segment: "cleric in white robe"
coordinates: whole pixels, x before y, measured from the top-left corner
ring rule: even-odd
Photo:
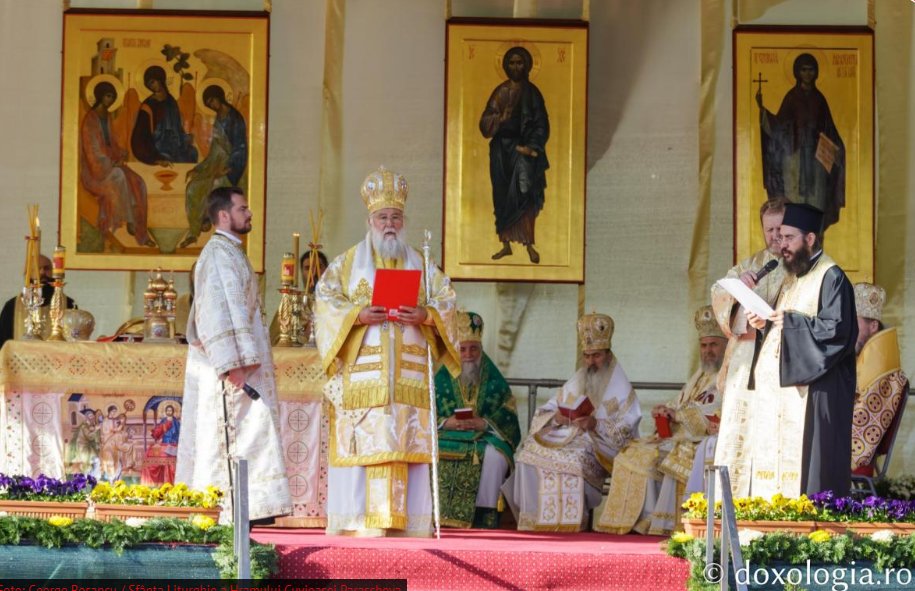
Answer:
[[[183,426],[178,448],[176,482],[183,482],[193,489],[215,486],[227,492],[223,505],[223,519],[231,518],[231,501],[228,462],[230,456],[243,456],[248,462],[249,517],[254,520],[290,514],[292,506],[279,432],[278,400],[270,342],[262,311],[257,278],[242,247],[241,236],[251,230],[251,214],[241,188],[216,188],[208,198],[208,210],[216,232],[203,248],[195,269],[195,297],[191,306],[187,334],[189,344],[183,403]],[[255,399],[243,390],[245,383],[258,392],[260,397]]]
[[[581,531],[587,528],[589,511],[600,504],[602,487],[617,454],[638,432],[638,425],[641,419],[641,408],[635,392],[610,348],[614,325],[611,317],[601,314],[590,314],[579,319],[578,328],[585,365],[573,375],[550,401],[538,408],[527,438],[515,457],[516,471],[501,488],[506,500],[517,518],[519,531]],[[577,418],[568,408],[579,408],[585,397],[594,410]],[[572,415],[566,417],[560,407]]]

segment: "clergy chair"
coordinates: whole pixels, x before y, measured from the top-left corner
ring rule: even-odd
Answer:
[[[909,392],[909,383],[905,385],[897,411],[889,427],[884,434],[870,462],[852,471],[851,480],[851,494],[856,495],[876,495],[876,483],[885,478],[890,462],[894,446],[897,436],[902,416],[906,406]]]

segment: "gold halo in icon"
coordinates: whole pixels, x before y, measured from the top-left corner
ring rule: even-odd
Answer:
[[[494,56],[494,66],[498,76],[502,81],[507,80],[507,76],[503,68],[502,62],[505,55],[509,50],[515,47],[521,47],[527,50],[531,54],[532,60],[532,67],[527,78],[532,81],[537,77],[540,71],[542,63],[542,58],[539,49],[536,44],[528,41],[517,41],[507,41],[500,45]]]
[[[90,108],[95,104],[95,98],[94,94],[96,86],[102,82],[107,82],[113,85],[117,94],[115,101],[108,110],[114,112],[123,104],[125,92],[123,84],[119,79],[112,75],[108,74],[100,74],[90,79],[85,88],[85,98]]]
[[[219,78],[207,78],[199,83],[196,90],[196,102],[198,111],[206,115],[216,115],[214,111],[204,104],[203,99],[203,94],[205,90],[211,86],[218,86],[222,88],[226,96],[226,102],[231,105],[234,105],[234,93],[232,88],[226,80]]]

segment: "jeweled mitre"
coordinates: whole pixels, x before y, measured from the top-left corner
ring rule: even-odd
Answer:
[[[712,306],[707,305],[697,310],[694,319],[699,338],[710,337],[728,338],[723,333],[716,319]]]
[[[885,305],[887,296],[885,291],[882,287],[870,283],[862,282],[854,285],[855,303],[858,316],[874,320],[882,321],[882,312]]]
[[[458,311],[455,318],[457,330],[458,343],[471,342],[482,342],[484,324],[482,318],[474,312]]]
[[[408,185],[403,176],[382,166],[367,177],[363,183],[361,190],[362,197],[365,202],[370,214],[385,208],[394,208],[404,210],[408,194]]]
[[[578,333],[582,351],[594,350],[610,349],[614,328],[614,323],[611,317],[602,314],[593,313],[593,314],[582,316],[578,322]]]

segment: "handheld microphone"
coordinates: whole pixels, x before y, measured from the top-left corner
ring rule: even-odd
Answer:
[[[261,397],[258,391],[246,383],[245,383],[243,387],[244,392],[253,400],[257,400]]]
[[[259,400],[260,396],[259,392],[248,384],[246,382],[241,389],[253,400]],[[224,392],[227,392],[226,388],[227,388],[226,384],[229,380],[223,380],[222,385]]]
[[[764,265],[756,274],[756,281],[758,284],[761,280],[778,266],[779,262],[777,259],[774,259]]]

